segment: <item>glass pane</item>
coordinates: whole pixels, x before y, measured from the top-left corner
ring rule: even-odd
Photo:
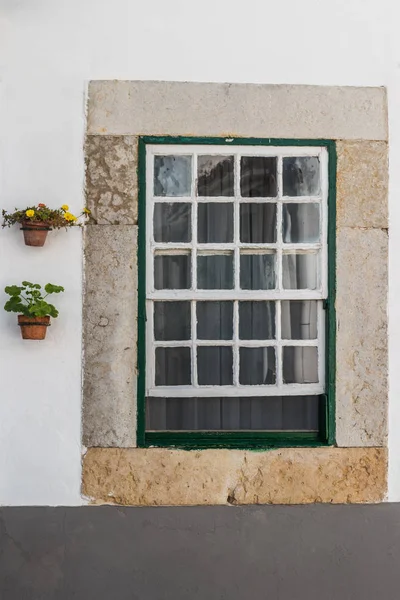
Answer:
[[[203,301],[197,303],[197,339],[220,340],[218,339],[229,340],[233,338],[233,302],[229,301]]]
[[[154,302],[154,338],[161,341],[170,340],[188,340],[191,336],[191,307],[189,301],[174,301],[170,302]]]
[[[252,385],[275,384],[276,380],[276,371],[275,348],[271,347],[261,348],[242,348],[239,349],[240,355],[240,362],[239,381],[241,385]]]
[[[317,319],[318,301],[295,301],[282,301],[281,308],[282,338],[287,339],[305,340],[317,338]]]
[[[169,348],[159,347],[155,349],[155,386],[166,386],[191,385],[191,361],[190,348],[184,347],[177,347]]]
[[[191,196],[191,163],[192,159],[191,156],[154,156],[154,196]]]
[[[199,255],[197,260],[198,289],[233,289],[233,254],[225,255],[220,255]]]
[[[209,347],[197,347],[197,358],[198,380],[199,385],[233,385],[233,358],[232,347],[221,347],[211,346]]]
[[[309,243],[318,242],[320,238],[319,204],[313,203],[294,204],[290,203],[283,203],[283,241],[287,243],[299,243],[297,242]]]
[[[288,157],[283,159],[283,196],[300,196],[317,195],[321,193],[320,178],[320,166],[318,157]]]
[[[185,398],[164,398],[152,397],[146,399],[146,430],[157,431],[238,431],[242,430],[263,431],[318,431],[320,396],[288,396],[286,397],[277,397]]]
[[[318,383],[318,351],[316,347],[283,347],[283,382],[287,384],[296,383],[304,384],[309,383]]]
[[[240,206],[240,241],[243,243],[276,243],[276,203],[242,203]]]
[[[198,196],[234,196],[234,160],[233,156],[200,156],[198,158],[198,183],[197,190]]]
[[[268,254],[256,254],[252,255],[248,254],[241,254],[240,259],[240,287],[243,289],[264,290],[275,289],[275,253],[270,253]]]
[[[156,255],[154,258],[154,281],[155,289],[186,289],[190,288],[191,282],[191,273],[190,254],[186,254],[182,255]]]
[[[198,243],[228,243],[233,241],[233,203],[198,203]]]
[[[266,157],[242,156],[241,161],[240,188],[242,197],[275,197],[277,194],[277,161],[276,157]]]
[[[275,303],[270,301],[241,301],[239,304],[239,338],[243,340],[258,339],[275,339]]]
[[[319,253],[284,253],[282,257],[283,273],[283,288],[288,289],[309,289],[314,290],[320,288],[319,265]]]
[[[180,203],[156,203],[154,207],[154,240],[157,242],[191,242],[191,204],[182,202]]]

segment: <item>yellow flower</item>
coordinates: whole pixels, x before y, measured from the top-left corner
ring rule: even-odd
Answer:
[[[67,221],[72,222],[76,220],[78,218],[69,212],[65,212],[64,217]]]
[[[28,209],[26,212],[26,216],[30,218],[34,216],[35,215],[35,211],[31,209]]]
[[[65,204],[61,206],[61,208],[63,211],[67,211],[69,210],[69,206]]]
[[[84,207],[86,208],[83,208],[83,213],[87,215],[91,214],[91,212],[88,208]]]

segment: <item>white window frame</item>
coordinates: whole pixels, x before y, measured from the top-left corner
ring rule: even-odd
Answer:
[[[146,146],[146,383],[146,397],[240,397],[263,396],[317,395],[325,393],[325,313],[323,302],[328,296],[328,153],[326,147],[314,146],[268,146],[155,144]],[[234,243],[198,244],[197,239],[197,210],[191,210],[192,241],[188,243],[158,243],[153,240],[153,215],[155,202],[177,203],[181,202],[190,203],[199,202],[234,202]],[[318,243],[282,243],[282,227],[278,225],[276,243],[255,244],[241,243],[239,238],[240,232],[239,209],[240,203],[274,202],[277,206],[277,223],[282,224],[282,207],[285,202],[299,203],[312,201],[320,204],[321,237]],[[276,340],[239,340],[238,300],[318,300],[317,340],[281,340],[281,325],[280,302],[276,302]],[[191,196],[181,197],[154,196],[154,155],[192,155],[192,183]],[[234,197],[196,197],[197,169],[197,158],[198,154],[211,155],[234,156]],[[239,168],[240,156],[277,157],[277,196],[269,198],[243,198],[240,194]],[[191,339],[184,341],[156,341],[154,337],[153,304],[157,300],[191,300]],[[195,300],[234,300],[233,340],[197,340]],[[320,162],[321,194],[317,196],[283,196],[282,173],[283,157],[298,157],[303,156],[318,157]],[[233,346],[234,384],[227,386],[198,386],[195,346]],[[276,290],[243,290],[239,289],[240,267],[240,249],[251,249],[252,254],[270,249],[276,251],[277,285]],[[282,253],[294,250],[309,253],[320,251],[320,290],[285,290],[282,286]],[[234,288],[229,290],[197,290],[197,250],[229,251],[234,253]],[[155,386],[155,347],[191,347],[191,369],[195,384],[188,386]],[[181,290],[155,290],[154,285],[154,254],[161,250],[172,254],[184,250],[191,252],[191,289]],[[272,346],[276,348],[276,384],[252,385],[239,385],[239,347],[263,347]],[[282,346],[310,346],[318,348],[318,383],[300,384],[284,384],[282,369]]]

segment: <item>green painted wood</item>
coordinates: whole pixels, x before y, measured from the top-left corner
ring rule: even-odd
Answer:
[[[328,401],[327,408],[328,413],[327,420],[327,443],[331,445],[335,444],[336,438],[335,400],[336,390],[336,309],[335,305],[336,301],[336,183],[337,163],[336,142],[331,142],[327,147],[329,160],[328,161],[328,177],[329,181],[328,200],[328,300],[326,326],[326,338],[327,342],[326,353],[326,392]]]
[[[180,433],[174,432],[148,432],[145,437],[146,439],[145,447],[173,447],[183,449],[223,448],[255,450],[253,449],[265,450],[280,447],[314,447],[326,445],[323,437],[318,433],[304,433],[276,432],[263,433],[257,432],[253,434],[246,432],[197,432],[191,433],[184,432]]]
[[[281,447],[313,447],[335,444],[335,385],[336,363],[336,314],[335,309],[336,283],[336,144],[333,140],[317,139],[232,138],[209,137],[205,138],[185,136],[141,136],[139,140],[138,171],[139,192],[138,197],[138,371],[137,398],[137,446],[142,447],[173,447],[186,449],[223,448],[235,448],[259,450]],[[146,148],[147,144],[229,145],[280,146],[323,146],[327,148],[329,159],[328,174],[329,182],[328,205],[328,299],[323,305],[327,312],[326,325],[326,394],[321,397],[320,433],[260,432],[145,432],[145,349],[146,295]]]
[[[146,331],[146,224],[146,145],[143,139],[139,138],[138,153],[138,166],[137,170],[138,182],[138,335],[137,358],[138,379],[137,380],[137,445],[142,447],[145,443],[145,356],[146,341],[145,337]]]
[[[265,138],[226,137],[211,137],[169,136],[142,136],[140,139],[146,144],[173,144],[182,145],[186,144],[195,145],[230,145],[279,146],[316,146],[335,147],[335,142],[331,140],[319,139],[305,140],[307,139],[287,139]]]

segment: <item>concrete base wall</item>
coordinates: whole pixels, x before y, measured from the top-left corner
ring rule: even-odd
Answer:
[[[398,600],[400,585],[400,505],[373,506],[245,507],[137,508],[98,507],[74,508],[5,508],[0,511],[0,600],[67,600],[76,599],[117,600],[241,600],[252,597],[276,600],[373,600]]]

